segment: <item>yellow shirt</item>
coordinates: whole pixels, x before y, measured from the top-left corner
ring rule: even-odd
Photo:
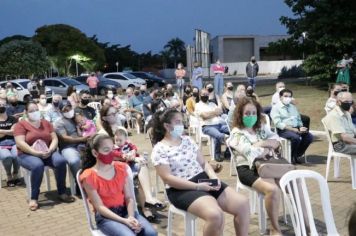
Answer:
[[[186,108],[189,113],[190,114],[194,114],[196,102],[195,99],[195,97],[191,97],[187,99],[186,104]]]

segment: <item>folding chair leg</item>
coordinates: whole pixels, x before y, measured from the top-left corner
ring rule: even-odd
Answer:
[[[264,235],[266,231],[267,225],[265,212],[264,207],[264,196],[262,194],[258,194],[258,198],[259,216],[259,226],[261,235]]]
[[[340,157],[336,157],[335,155],[334,160],[334,176],[335,178],[339,178],[340,176]]]
[[[355,157],[351,157],[350,161],[351,167],[351,171],[352,185],[352,189],[354,189],[355,191],[356,187],[356,159]]]
[[[168,211],[168,215],[167,230],[167,236],[172,236],[172,227],[173,217],[173,213],[170,211]]]
[[[44,172],[45,176],[45,180],[47,188],[47,191],[50,191],[51,189],[49,175],[49,168],[46,168],[45,166],[45,174]]]
[[[328,177],[330,168],[330,164],[332,157],[333,156],[328,156],[327,159],[326,168],[326,172],[325,176],[326,182],[328,179]]]

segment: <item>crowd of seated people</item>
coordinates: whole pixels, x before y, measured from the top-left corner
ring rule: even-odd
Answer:
[[[220,147],[227,143],[232,148],[239,180],[243,184],[264,195],[266,211],[271,221],[270,235],[282,235],[278,221],[280,194],[277,179],[263,179],[251,167],[256,159],[263,158],[280,147],[280,137],[291,141],[291,159],[293,164],[302,164],[301,158],[313,140],[313,136],[309,131],[309,121],[307,116],[305,123],[293,97],[293,91],[286,89],[284,83],[277,83],[270,113],[271,123],[276,129],[275,133],[267,125],[265,113],[253,88],[240,84],[234,89],[233,83],[227,82],[222,97],[215,94],[213,84],[209,83],[202,89],[186,85],[181,98],[170,83],[161,89],[146,87],[108,90],[105,97],[100,100],[100,110],[95,109],[89,104],[93,101],[89,91],[84,90],[77,94],[74,87],[68,93],[68,99],[64,101],[60,95],[54,95],[52,101],[48,102],[45,94],[40,94],[37,101],[30,101],[24,106],[17,101],[17,94],[11,92],[10,86],[5,99],[0,98],[0,159],[5,168],[7,177],[7,185],[11,187],[19,184],[19,166],[30,171],[31,179],[31,194],[29,204],[29,210],[37,210],[40,206],[38,199],[45,165],[54,169],[59,199],[65,202],[72,202],[76,199],[66,193],[66,177],[67,165],[74,180],[78,171],[82,169],[80,180],[95,210],[95,217],[98,228],[107,235],[158,235],[149,223],[156,222],[155,210],[163,210],[166,206],[159,199],[152,195],[150,177],[152,169],[148,168],[148,161],[152,162],[157,173],[167,186],[166,191],[169,202],[178,208],[189,212],[204,220],[203,235],[221,235],[224,228],[224,212],[232,214],[236,235],[248,235],[250,214],[248,200],[219,179],[215,164],[206,162],[197,144],[185,133],[186,119],[198,119],[203,133],[211,137],[214,144],[213,160],[220,162],[230,156],[228,148],[223,153]],[[325,120],[331,132],[334,149],[343,153],[354,155],[356,130],[351,118],[353,98],[341,85],[336,84],[331,88],[330,96],[324,108],[328,113]],[[140,129],[150,120],[153,148],[150,160],[144,159],[140,153],[140,146],[129,141],[130,121],[134,117]],[[138,202],[142,210],[140,215],[136,210],[136,202],[131,190],[133,178],[137,176],[138,183]],[[213,186],[206,182],[199,182],[199,179],[214,179],[218,184]],[[108,194],[120,193],[114,198],[107,198]],[[127,168],[131,169],[133,176],[127,175]],[[78,183],[75,183],[79,194]]]

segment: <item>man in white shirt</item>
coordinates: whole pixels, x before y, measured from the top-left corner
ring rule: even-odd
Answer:
[[[202,89],[200,93],[200,101],[196,104],[195,109],[195,115],[199,118],[203,133],[210,136],[214,139],[215,148],[214,159],[219,162],[223,161],[224,157],[221,156],[221,143],[225,141],[226,134],[230,134],[227,126],[220,116],[222,113],[222,108],[217,106],[215,103],[209,103],[209,93],[206,89]]]

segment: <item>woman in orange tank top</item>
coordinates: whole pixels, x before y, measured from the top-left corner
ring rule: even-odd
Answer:
[[[84,170],[80,176],[80,180],[89,199],[95,210],[95,217],[98,229],[102,231],[105,235],[126,236],[136,235],[153,236],[157,235],[157,233],[147,220],[136,211],[135,206],[135,202],[132,189],[127,176],[127,164],[120,162],[113,162],[114,157],[113,152],[113,140],[107,135],[101,134],[97,134],[90,141],[90,146],[83,164]]]

